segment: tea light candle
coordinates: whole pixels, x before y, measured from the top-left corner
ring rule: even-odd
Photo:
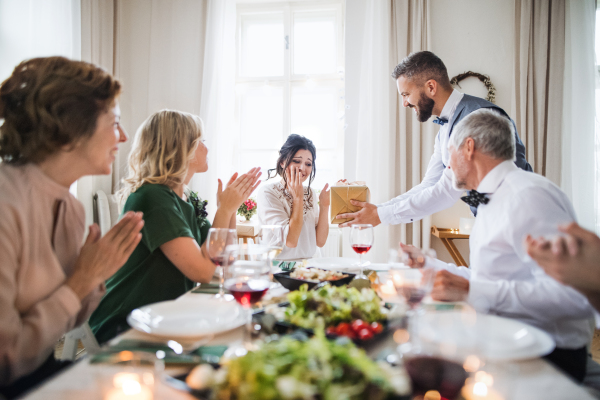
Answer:
[[[475,220],[474,218],[460,218],[459,226],[459,230],[460,234],[471,234],[471,233]]]
[[[462,393],[463,397],[467,400],[504,400],[504,398],[497,392],[491,388],[489,388],[482,382],[475,382],[477,383],[467,385],[463,388]]]
[[[152,391],[148,386],[144,385],[139,382],[138,375],[130,373],[117,373],[113,380],[114,388],[107,393],[104,400],[153,400],[153,395]]]
[[[397,293],[395,289],[394,284],[392,280],[388,278],[379,288],[379,293],[382,299],[384,300],[389,299],[394,297],[398,294]]]

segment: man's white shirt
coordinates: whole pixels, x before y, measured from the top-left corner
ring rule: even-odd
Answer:
[[[422,182],[407,192],[387,202],[377,205],[378,216],[383,224],[390,224],[409,223],[447,208],[453,205],[461,195],[463,191],[457,191],[452,186],[452,171],[444,167],[449,163],[448,143],[449,139],[449,124],[447,123],[440,127],[435,140],[434,152],[430,159],[425,176]],[[439,117],[443,119],[451,120],[464,94],[454,90],[445,104]]]
[[[547,275],[527,254],[523,243],[527,234],[537,237],[559,234],[557,225],[575,221],[575,213],[570,202],[564,193],[548,179],[534,173],[521,170],[511,161],[504,161],[486,175],[476,190],[481,193],[489,193],[490,202],[479,206],[476,220],[470,238],[470,268],[460,267],[435,260],[437,266],[469,279],[470,283],[468,302],[478,311],[513,318],[538,327],[551,335],[560,348],[579,348],[588,344],[592,334],[589,319],[593,317],[593,309],[583,295],[571,288],[561,284]]]

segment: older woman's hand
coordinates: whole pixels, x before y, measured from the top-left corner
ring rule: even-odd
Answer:
[[[100,238],[100,230],[97,224],[90,226],[89,234],[76,262],[74,272],[67,281],[67,285],[73,290],[80,299],[84,298],[95,288],[109,278],[122,267],[138,244],[142,236],[140,232],[144,224],[142,213],[127,212],[123,217],[104,237]]]
[[[224,190],[222,182],[219,178],[218,183],[218,188],[217,197],[218,207],[222,208],[229,213],[235,213],[239,207],[251,194],[258,186],[262,182],[257,179],[261,176],[260,168],[256,167],[251,169],[247,173],[237,177],[237,173],[232,176]]]

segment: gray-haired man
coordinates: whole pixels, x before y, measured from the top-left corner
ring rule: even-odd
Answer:
[[[519,169],[513,162],[515,147],[513,126],[509,119],[497,112],[487,109],[481,109],[470,114],[458,124],[449,144],[449,166],[453,173],[453,186],[458,190],[472,190],[467,202],[478,208],[478,215],[470,237],[470,269],[434,260],[435,265],[442,269],[436,276],[432,298],[443,301],[466,300],[478,311],[513,318],[538,327],[551,335],[558,346],[547,358],[579,381],[583,381],[587,356],[586,347],[591,338],[590,319],[593,315],[593,309],[583,295],[551,278],[527,255],[523,240],[527,235],[544,236],[559,234],[556,226],[576,220],[574,210],[566,195],[555,185],[543,176]]]

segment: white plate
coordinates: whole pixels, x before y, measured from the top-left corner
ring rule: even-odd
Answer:
[[[127,320],[130,326],[139,331],[156,336],[174,338],[184,338],[199,337],[231,330],[244,324],[244,318],[239,305],[235,301],[223,302],[213,298],[204,297],[200,299],[190,299],[175,301],[168,301],[151,304],[132,311]]]
[[[449,342],[455,344],[459,347],[467,348],[471,347],[482,354],[486,359],[498,361],[509,360],[519,360],[539,357],[549,353],[555,348],[555,342],[547,333],[539,329],[516,320],[501,317],[470,312],[448,311],[426,313],[421,320],[419,333],[422,340],[437,343]]]
[[[307,265],[323,269],[334,270],[354,270],[358,269],[358,258],[332,257],[325,257],[321,258],[313,258],[308,260]]]

